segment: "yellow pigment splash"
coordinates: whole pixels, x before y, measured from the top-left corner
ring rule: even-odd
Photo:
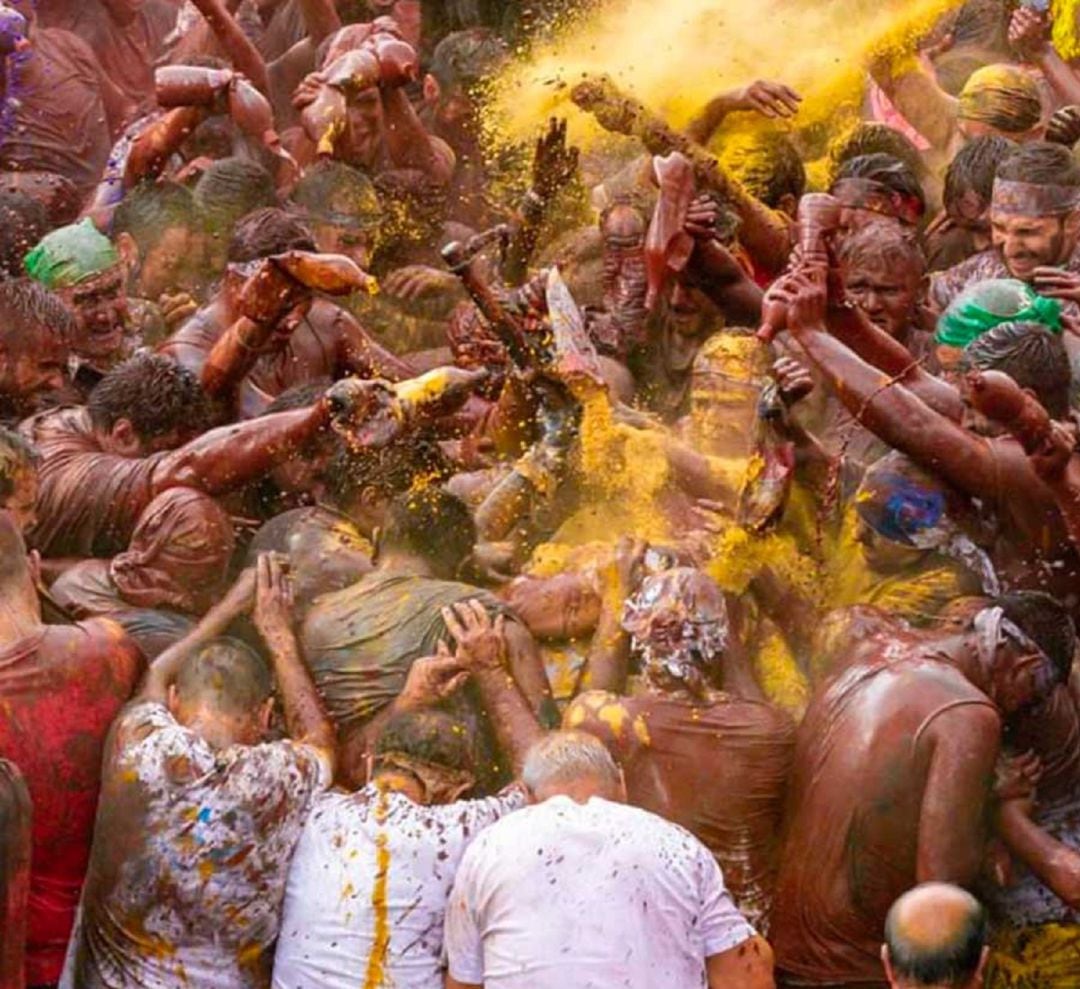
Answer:
[[[794,5],[788,0],[672,0],[660,5],[648,0],[610,0],[557,28],[551,40],[524,51],[503,75],[491,96],[488,130],[498,144],[532,138],[551,114],[569,116],[571,140],[587,148],[594,144],[602,131],[570,103],[570,89],[586,75],[606,74],[629,93],[663,115],[675,126],[684,126],[714,95],[760,78],[783,80],[805,96],[798,123],[803,127],[825,125],[833,132],[843,111],[854,113],[863,97],[867,59],[909,53],[938,17],[959,4],[957,0],[808,0]]]

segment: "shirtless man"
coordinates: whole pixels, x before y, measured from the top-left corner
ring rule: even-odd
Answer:
[[[624,770],[629,802],[686,827],[713,852],[738,908],[756,928],[766,934],[778,849],[776,842],[794,742],[794,726],[787,716],[766,702],[747,668],[743,648],[730,624],[723,593],[705,573],[680,567],[646,579],[611,623],[605,608],[598,626],[599,645],[624,684],[627,652],[644,666],[641,683],[626,695],[620,683],[579,695],[565,712],[564,726],[589,732],[604,741]],[[596,645],[590,659],[593,687],[602,687],[597,652]]]
[[[33,566],[14,518],[8,511],[0,511],[0,597],[5,602],[0,621],[0,695],[6,714],[0,726],[0,750],[20,767],[33,803],[32,841],[33,852],[27,925],[26,985],[54,985],[59,978],[89,856],[105,736],[112,721],[133,690],[144,663],[138,649],[118,625],[102,618],[64,626],[43,623]]]
[[[1045,595],[1028,592],[997,599],[974,616],[961,631],[920,635],[892,629],[869,643],[855,643],[862,656],[817,690],[799,729],[786,832],[774,900],[772,935],[778,967],[793,986],[884,985],[880,956],[881,931],[889,905],[915,882],[937,880],[966,885],[975,882],[983,861],[986,813],[995,762],[1000,748],[1003,721],[1044,697],[1068,676],[1076,643],[1075,631],[1064,607]]]
[[[324,298],[317,298],[307,307],[274,312],[267,325],[275,329],[270,338],[254,349],[241,338],[237,347],[255,357],[251,367],[244,377],[229,408],[245,419],[263,412],[273,399],[293,386],[355,374],[397,381],[410,376],[409,367],[375,343],[346,311]],[[240,297],[252,262],[290,251],[315,251],[315,245],[307,228],[281,210],[268,208],[249,215],[237,224],[229,252],[230,263],[220,291],[158,349],[204,379],[206,389],[214,394],[218,388],[209,386],[205,372],[215,346],[244,313]],[[268,297],[267,304],[278,310],[277,296]]]

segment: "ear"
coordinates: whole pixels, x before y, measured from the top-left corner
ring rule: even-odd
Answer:
[[[881,949],[881,958],[888,982],[891,986],[896,984],[891,965],[889,952],[887,944],[882,944]]]
[[[793,193],[785,193],[780,198],[777,204],[776,209],[794,219],[797,215],[798,203],[798,199]]]
[[[422,93],[424,102],[431,104],[437,103],[441,96],[441,87],[437,80],[431,73],[427,73],[424,77],[422,87]]]
[[[130,273],[137,266],[139,259],[139,249],[133,237],[128,232],[124,232],[117,235],[115,239],[115,244],[126,271]]]
[[[174,682],[167,687],[166,701],[166,705],[171,715],[177,719],[180,705],[178,691]]]
[[[110,437],[113,443],[122,453],[134,455],[138,453],[141,448],[141,443],[130,420],[122,417],[115,422],[110,432]]]
[[[270,697],[264,702],[259,711],[258,716],[258,724],[260,729],[265,732],[269,729],[274,707],[274,698]]]
[[[980,957],[980,960],[974,977],[971,984],[971,989],[979,989],[983,984],[985,971],[990,955],[990,948],[988,945],[983,947]]]

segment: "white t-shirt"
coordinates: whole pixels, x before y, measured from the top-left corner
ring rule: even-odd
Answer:
[[[277,932],[289,861],[316,793],[330,785],[331,771],[327,759],[316,748],[287,741],[217,750],[195,733],[177,723],[162,705],[140,702],[128,708],[116,721],[105,764],[101,804],[79,925],[61,985],[81,989],[172,989],[183,984],[208,989],[256,989],[269,985],[270,954]]]
[[[705,959],[737,946],[755,933],[726,892],[719,867],[707,849],[687,831],[641,809],[593,798],[583,805],[561,795],[526,809],[490,827],[469,847],[458,871],[447,912],[446,941],[451,976],[460,981],[497,989],[690,989],[706,986]]]
[[[458,864],[468,845],[481,830],[526,803],[523,789],[515,787],[494,798],[423,807],[399,793],[382,791],[371,785],[354,794],[330,793],[319,796],[302,833],[289,874],[273,976],[274,989],[356,989],[360,986],[392,986],[396,989],[440,989],[442,983],[443,930],[445,910]]]

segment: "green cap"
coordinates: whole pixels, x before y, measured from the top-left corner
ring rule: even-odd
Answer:
[[[91,220],[87,219],[55,230],[42,239],[24,260],[24,266],[29,276],[49,289],[70,287],[106,271],[119,263],[119,255],[110,240],[98,231]]]
[[[937,323],[935,341],[939,344],[962,349],[988,331],[1005,322],[1030,322],[1039,324],[1056,333],[1061,333],[1061,302],[1039,295],[1027,284],[1015,279],[989,279],[972,285],[957,297],[940,317]]]

